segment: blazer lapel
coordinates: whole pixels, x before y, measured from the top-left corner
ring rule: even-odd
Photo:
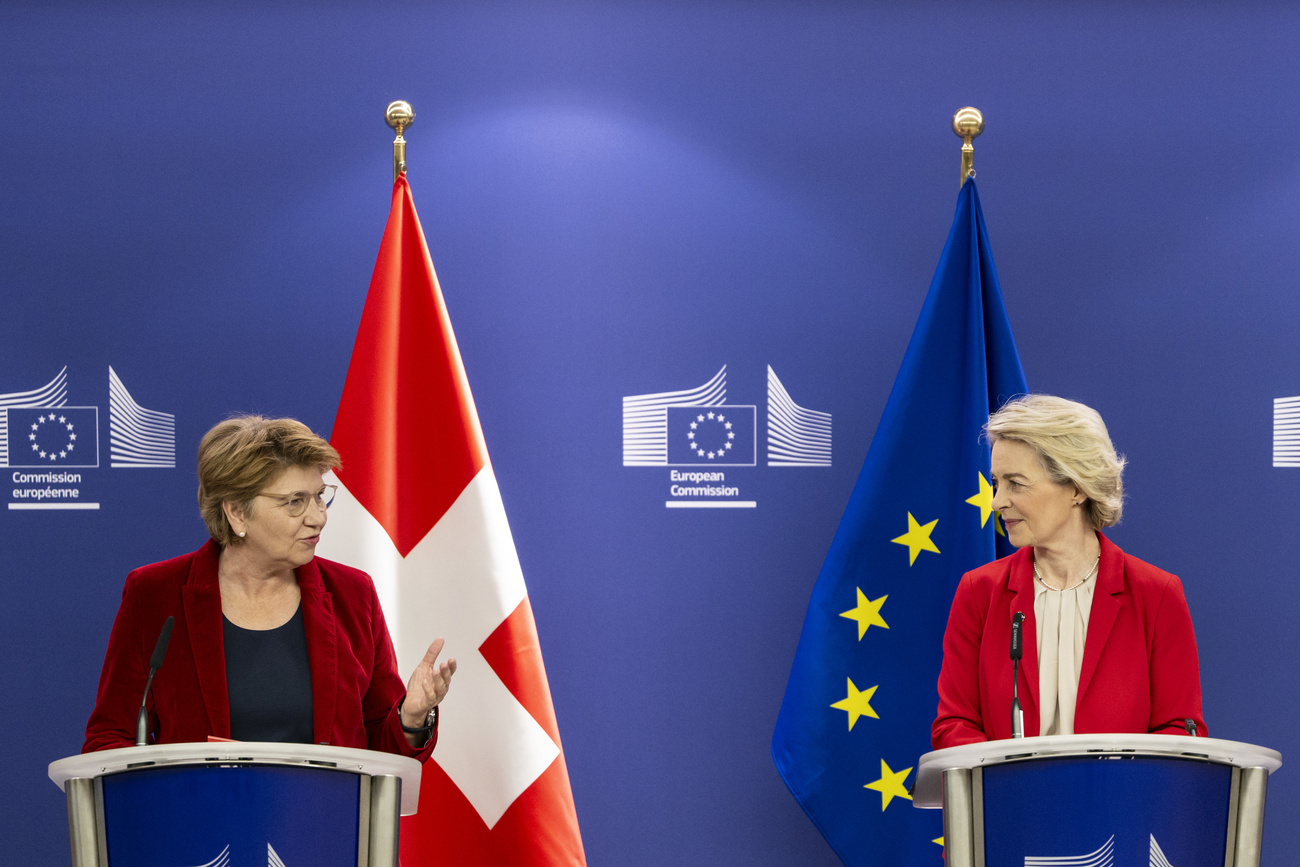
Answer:
[[[1076,704],[1076,716],[1098,664],[1106,642],[1116,622],[1121,606],[1119,595],[1124,591],[1123,562],[1123,552],[1099,532],[1098,536],[1101,547],[1097,581],[1090,612]]]
[[[325,589],[317,561],[313,560],[296,571],[301,593],[304,623],[312,686],[313,718],[313,741],[318,744],[330,744],[333,733],[337,700],[338,671],[337,623],[333,609],[331,594]]]
[[[192,563],[189,578],[182,590],[182,598],[192,655],[212,734],[218,737],[230,737],[230,719],[228,690],[224,660],[221,599],[217,579],[218,549],[215,542],[210,540],[197,553]]]

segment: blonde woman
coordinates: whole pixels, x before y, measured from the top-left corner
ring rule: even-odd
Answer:
[[[1011,737],[1012,669],[1009,653],[1013,615],[1023,613],[1023,654],[1018,683],[1026,736],[1109,732],[1186,734],[1191,727],[1204,736],[1197,647],[1180,579],[1120,550],[1100,531],[1120,521],[1124,460],[1117,455],[1100,414],[1083,404],[1048,395],[1028,395],[1011,400],[991,416],[985,430],[992,449],[993,503],[1017,552],[964,575],[955,594],[945,635],[937,717],[931,729],[934,748]]]

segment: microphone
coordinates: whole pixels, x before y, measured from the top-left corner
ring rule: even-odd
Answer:
[[[1186,718],[1184,721],[1184,727],[1186,732],[1189,736],[1196,737],[1197,735],[1197,727],[1194,720],[1191,718]]]
[[[174,625],[174,616],[168,616],[159,635],[150,662],[150,669],[137,718],[136,735],[136,746],[146,746],[147,740],[148,716],[146,706],[147,697],[155,675],[163,663]]]
[[[1013,616],[1011,629],[1010,650],[1010,657],[1013,663],[1013,697],[1011,709],[1011,725],[1013,738],[1023,738],[1023,713],[1018,697],[1018,666],[1023,654],[1022,631],[1022,625],[1025,615],[1017,610]]]

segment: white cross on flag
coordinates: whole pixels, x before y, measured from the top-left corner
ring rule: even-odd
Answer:
[[[394,184],[392,205],[362,316],[331,440],[344,463],[336,478],[340,488],[318,553],[371,573],[392,634],[403,679],[409,675],[434,637],[445,636],[444,658],[455,655],[459,668],[440,712],[438,744],[423,770],[419,812],[401,823],[401,858],[403,865],[586,865],[582,842],[529,599],[459,351],[404,173]]]

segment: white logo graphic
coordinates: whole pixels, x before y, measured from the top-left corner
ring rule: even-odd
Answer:
[[[694,466],[707,465],[754,466],[757,462],[757,406],[726,403],[726,365],[709,381],[700,387],[681,391],[625,396],[623,400],[623,466]],[[805,408],[795,403],[771,366],[767,366],[767,466],[831,467],[832,421],[831,414]]]
[[[230,846],[228,844],[217,857],[210,861],[197,867],[230,867],[231,863],[229,853]],[[287,867],[269,842],[267,843],[267,867]]]
[[[1081,856],[1063,856],[1035,857],[1027,856],[1024,861],[1024,867],[1114,867],[1114,836],[1112,835],[1100,848],[1091,853]]]
[[[1091,853],[1081,856],[1026,857],[1024,861],[1025,867],[1114,867],[1114,835],[1112,835],[1103,846]],[[1152,833],[1149,837],[1149,867],[1174,867],[1164,854],[1155,837]]]
[[[623,466],[668,466],[668,407],[683,407],[719,406],[725,404],[726,386],[726,365],[702,387],[683,391],[627,396],[623,398]]]
[[[198,867],[230,867],[230,862],[229,851],[230,847],[228,844],[216,858],[202,865],[198,865]]]
[[[0,394],[0,467],[46,467],[51,466],[98,467],[98,406],[69,406],[67,402],[67,369],[66,365],[49,384],[32,391]],[[120,378],[109,366],[110,465],[115,468],[175,468],[175,417],[171,414],[143,408],[134,401]]]
[[[94,501],[95,474],[81,471],[100,468],[99,406],[72,406],[68,404],[68,369],[65,365],[49,383],[31,391],[0,394],[0,467],[15,469],[6,476],[12,485],[7,510],[99,510],[100,503]],[[175,468],[175,416],[138,406],[111,365],[109,371],[110,465],[115,468]]]
[[[795,404],[770,365],[767,367],[768,389],[767,466],[831,467],[831,443],[832,431],[830,414],[801,407]]]
[[[0,466],[10,466],[8,418],[7,409],[11,407],[59,407],[67,403],[66,365],[51,382],[41,388],[32,391],[7,394],[0,394]]]
[[[1273,467],[1300,467],[1300,396],[1295,397],[1279,398],[1274,399],[1273,416]]]
[[[1153,834],[1150,835],[1149,858],[1149,867],[1173,867],[1161,849]]]
[[[116,468],[175,468],[175,415],[142,408],[135,402],[114,370],[109,366],[110,466]]]

